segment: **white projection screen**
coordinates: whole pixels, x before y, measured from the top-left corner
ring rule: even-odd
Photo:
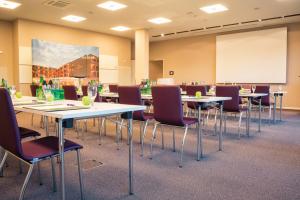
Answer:
[[[216,41],[216,82],[219,83],[229,83],[227,82],[236,83],[286,83],[287,38],[287,27],[278,28],[263,30],[239,33],[217,36]]]

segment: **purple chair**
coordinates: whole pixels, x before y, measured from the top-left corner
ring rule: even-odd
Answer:
[[[67,100],[78,100],[77,92],[76,91],[76,87],[73,85],[65,85],[63,86],[64,94],[64,98]]]
[[[113,93],[118,93],[118,85],[116,84],[109,84],[109,91]],[[118,98],[110,98],[110,102],[118,103],[116,102],[118,102]]]
[[[82,85],[82,92],[83,96],[88,96],[88,86],[86,85]]]
[[[187,95],[191,96],[195,96],[196,92],[200,91],[203,96],[205,96],[207,91],[206,92],[206,87],[202,85],[187,85],[186,88]],[[187,102],[188,108],[193,109],[198,109],[198,106],[199,104],[191,102]]]
[[[36,97],[36,90],[37,90],[39,86],[35,84],[31,84],[33,85],[30,85],[31,95],[34,97]]]
[[[248,108],[246,107],[241,107],[240,104],[239,90],[239,86],[216,86],[216,96],[229,97],[233,98],[232,99],[224,102],[223,106],[224,116],[225,121],[224,122],[224,131],[226,134],[226,121],[227,117],[226,113],[237,113],[240,115],[239,118],[238,131],[239,137],[240,139],[240,131],[242,116],[244,112],[248,112]]]
[[[152,89],[152,94],[154,110],[154,118],[157,122],[154,127],[152,136],[151,149],[151,154],[150,158],[152,158],[152,152],[153,152],[152,148],[154,140],[156,137],[156,130],[158,125],[172,125],[170,126],[180,127],[185,129],[184,134],[182,141],[181,147],[180,162],[179,167],[182,167],[183,148],[188,128],[193,124],[197,124],[199,129],[198,119],[196,118],[184,117],[183,112],[181,96],[181,92],[179,86],[153,86]],[[173,128],[173,151],[175,151],[175,133]],[[161,129],[162,133],[162,148],[164,148],[163,128]]]
[[[263,107],[267,107],[269,110],[269,114],[268,118],[269,122],[270,123],[272,112],[272,106],[274,110],[274,102],[271,102],[270,99],[270,86],[268,85],[256,85],[256,87],[255,92],[258,93],[265,93],[269,95],[262,97],[261,102],[261,106]],[[253,99],[251,103],[258,106],[259,105],[259,101],[257,99]]]
[[[143,105],[143,103],[139,86],[119,86],[118,89],[119,98],[119,102],[120,104],[139,105]],[[137,112],[133,112],[133,120],[140,121],[141,123],[140,135],[141,151],[141,156],[143,156],[144,148],[144,139],[146,132],[146,130],[149,120],[155,119],[154,118],[152,113],[147,113],[143,111],[135,111]],[[123,127],[122,126],[124,119],[121,120],[121,126],[119,127]]]
[[[51,136],[41,138],[21,143],[21,136],[13,106],[9,93],[6,89],[0,89],[0,101],[3,105],[0,111],[1,130],[0,135],[0,146],[4,149],[5,153],[3,158],[0,164],[0,172],[2,169],[8,154],[10,154],[19,159],[25,163],[29,165],[29,170],[26,177],[23,185],[21,191],[19,198],[21,200],[24,198],[25,190],[33,170],[33,167],[37,164],[39,173],[39,162],[46,159],[51,159],[53,181],[53,185],[54,191],[56,186],[55,181],[55,177],[53,157],[59,156],[59,151],[58,146],[59,140],[57,137]],[[80,183],[81,199],[83,199],[83,190],[81,180],[80,156],[79,151],[82,147],[82,146],[71,141],[65,140],[64,147],[65,152],[75,150],[77,153],[78,165],[79,179]]]

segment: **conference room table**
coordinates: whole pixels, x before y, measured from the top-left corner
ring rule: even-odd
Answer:
[[[282,100],[284,95],[288,93],[285,91],[271,91],[270,94],[272,94],[274,97],[274,101],[273,116],[273,122],[275,125],[276,121],[276,113],[277,101],[277,97],[281,98],[280,99],[279,105],[280,107],[280,121],[282,121]]]
[[[50,103],[41,101],[39,105],[35,97],[23,97],[20,99],[13,99],[14,110],[17,112],[22,112],[41,115],[47,118],[52,117],[56,119],[58,129],[59,145],[60,166],[61,194],[61,199],[64,200],[66,199],[65,190],[65,182],[64,149],[64,126],[71,120],[80,118],[81,119],[85,118],[100,117],[121,114],[125,116],[128,120],[129,153],[128,161],[129,161],[128,169],[129,183],[129,194],[133,194],[133,155],[132,132],[132,113],[135,111],[139,111],[147,109],[145,106],[135,105],[115,104],[109,103],[94,103],[94,105],[89,107],[84,107],[81,101],[63,100],[52,102]]]
[[[207,96],[203,96],[200,98],[198,98],[194,96],[181,95],[181,98],[183,102],[191,102],[198,103],[198,121],[199,125],[197,137],[197,161],[199,161],[203,156],[202,134],[201,121],[201,107],[203,104],[214,103],[219,103],[220,107],[220,123],[219,142],[219,151],[222,151],[223,147],[222,122],[223,124],[223,105],[224,101],[230,100],[233,98],[229,97],[223,97]],[[98,94],[102,97],[115,98],[119,98],[118,93],[107,92]],[[148,94],[142,94],[141,97],[144,100],[152,100],[152,95]]]
[[[248,100],[248,110],[246,118],[246,133],[249,138],[250,134],[250,130],[251,116],[251,111],[252,105],[251,103],[253,99],[257,99],[259,102],[259,117],[258,128],[258,132],[261,132],[261,101],[262,97],[269,95],[266,93],[253,93],[247,92],[241,93],[240,91],[239,96],[243,98],[247,98]],[[207,95],[211,96],[215,96],[215,92],[207,92]]]

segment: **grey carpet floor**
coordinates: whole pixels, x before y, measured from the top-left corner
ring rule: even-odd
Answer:
[[[262,124],[262,131],[257,133],[257,123],[251,123],[251,137],[244,136],[238,139],[237,134],[237,119],[228,120],[228,130],[224,137],[224,151],[218,151],[218,139],[213,134],[211,121],[205,129],[203,138],[204,150],[204,158],[200,161],[196,162],[196,129],[191,129],[188,133],[185,146],[184,163],[183,169],[178,167],[180,142],[183,135],[183,130],[176,130],[176,152],[172,152],[172,130],[165,127],[165,150],[160,148],[161,138],[159,133],[155,143],[153,160],[149,159],[150,140],[152,125],[149,126],[145,143],[145,156],[140,158],[139,131],[139,126],[135,123],[134,136],[134,195],[128,195],[128,147],[125,140],[122,141],[120,150],[116,150],[114,124],[108,123],[107,135],[103,139],[102,145],[98,146],[97,133],[97,128],[93,126],[93,122],[89,119],[88,130],[84,139],[78,138],[74,130],[66,130],[66,138],[76,141],[84,146],[81,154],[84,167],[83,174],[86,200],[101,199],[108,199],[112,200],[123,199],[158,199],[191,200],[195,199],[214,200],[296,200],[300,200],[300,113],[284,111],[283,116],[284,121],[274,125]],[[50,161],[41,162],[43,183],[41,187],[38,182],[37,169],[34,170],[25,195],[25,199],[40,200],[50,200],[59,199],[59,191],[55,193],[52,190]],[[0,200],[17,200],[26,173],[19,174],[18,160],[9,156],[8,161],[9,166],[5,168],[4,177],[0,178]],[[66,156],[66,198],[74,200],[80,198],[75,152],[68,152]],[[38,127],[40,117],[35,116],[35,126],[31,127],[31,115],[20,113],[18,117],[19,125],[35,129],[44,134],[43,130]],[[104,163],[94,168],[92,160]],[[59,174],[58,165],[56,165],[56,176],[59,181]],[[22,168],[26,171],[26,165]],[[242,129],[244,135],[245,128]]]

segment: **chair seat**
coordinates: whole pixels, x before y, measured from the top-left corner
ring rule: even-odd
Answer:
[[[198,123],[198,119],[196,118],[188,117],[184,117],[183,119],[184,125],[191,125],[197,123]]]
[[[270,103],[266,103],[262,102],[261,105],[263,106],[267,106],[274,105],[274,102],[272,101],[268,102]],[[259,105],[259,101],[253,100],[251,103],[254,105]]]
[[[49,137],[45,137],[30,141],[22,143],[23,152],[24,156],[23,160],[24,159],[28,161],[32,161],[35,159],[42,159],[50,156],[54,156],[59,154],[59,141],[58,137],[52,136],[47,136]],[[75,150],[83,148],[82,146],[69,140],[65,139],[64,148],[64,152],[68,151]]]
[[[33,130],[22,127],[19,127],[21,139],[23,139],[29,137],[35,137],[40,136],[40,133],[37,132]]]
[[[149,120],[154,119],[154,117],[153,113],[150,113],[144,112],[144,116],[145,120]]]

